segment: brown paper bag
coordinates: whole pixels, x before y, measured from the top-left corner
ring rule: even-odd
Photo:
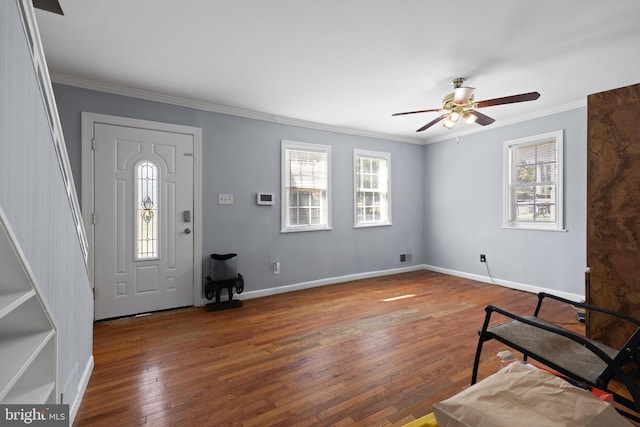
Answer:
[[[549,373],[522,363],[512,363],[499,371],[447,400],[434,405],[434,413],[440,427],[567,427],[571,426],[582,427],[626,427],[633,426],[610,405],[600,400],[588,391],[576,387]]]

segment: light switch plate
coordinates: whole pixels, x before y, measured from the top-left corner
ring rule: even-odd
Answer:
[[[233,194],[218,194],[218,204],[223,205],[233,205]]]

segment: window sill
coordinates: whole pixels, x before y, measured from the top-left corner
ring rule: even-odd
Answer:
[[[354,225],[353,228],[362,228],[381,227],[390,226],[393,224],[389,222],[385,222],[387,223],[366,223]]]
[[[502,226],[501,229],[516,230],[538,231],[557,232],[568,232],[568,230],[563,228],[561,229],[553,228],[549,228],[530,226]]]
[[[305,227],[295,228],[281,229],[280,232],[281,234],[292,233],[304,232],[319,231],[331,231],[332,227],[328,226],[326,226],[321,227]]]

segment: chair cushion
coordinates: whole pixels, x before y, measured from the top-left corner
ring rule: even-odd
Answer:
[[[580,344],[568,338],[522,322],[513,320],[487,328],[487,332],[525,349],[532,353],[537,354],[560,367],[579,375],[584,379],[594,384],[598,378],[607,367],[606,363],[592,352]],[[618,354],[617,350],[592,340],[585,338],[613,359]],[[527,319],[553,328],[561,331],[563,328],[533,316],[522,316]]]

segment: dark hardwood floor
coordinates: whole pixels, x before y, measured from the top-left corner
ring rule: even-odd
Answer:
[[[202,308],[190,308],[98,323],[94,327],[95,369],[73,426],[315,426],[400,426],[432,411],[432,405],[468,387],[477,340],[477,332],[484,318],[484,305],[492,304],[523,314],[532,314],[537,300],[534,294],[427,271],[421,271],[344,283],[244,301],[243,308],[209,313]],[[574,311],[550,303],[544,317],[584,333],[584,325],[577,322]],[[501,367],[496,352],[508,348],[496,342],[485,343],[480,380]]]

